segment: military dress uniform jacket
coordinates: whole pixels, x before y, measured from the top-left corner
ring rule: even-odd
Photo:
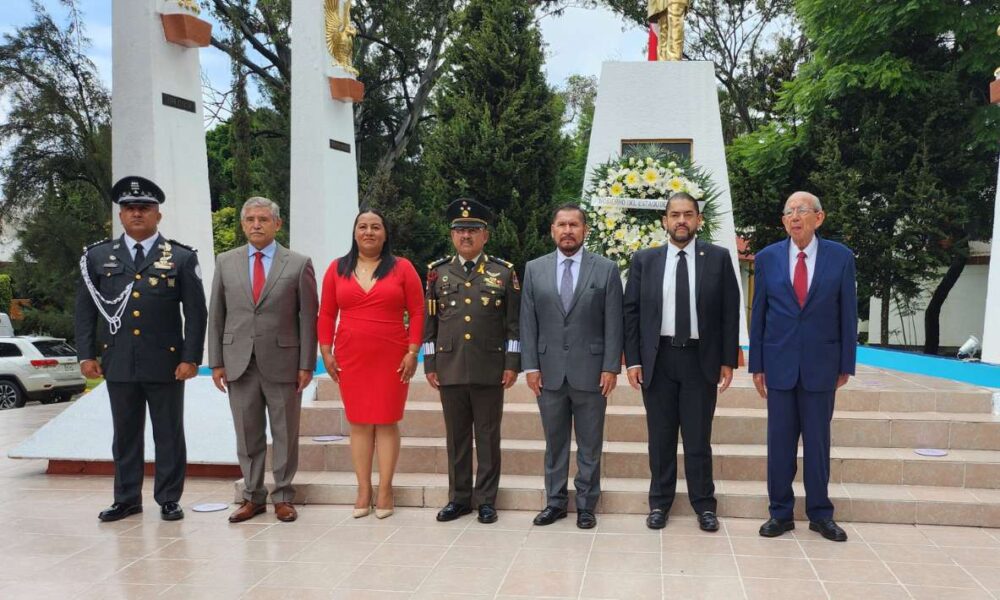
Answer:
[[[483,254],[470,274],[466,273],[460,257],[445,258],[429,265],[425,309],[426,314],[423,344],[425,373],[437,373],[441,385],[500,385],[504,370],[520,371],[519,313],[520,309],[520,286],[512,264]]]
[[[91,246],[85,252],[87,275],[101,295],[108,300],[117,298],[131,282],[133,291],[123,300],[128,303],[121,317],[121,328],[112,336],[108,324],[98,311],[82,278],[78,282],[75,322],[77,351],[80,361],[100,358],[105,379],[112,382],[175,382],[175,370],[180,361],[201,365],[207,322],[207,306],[196,251],[175,241],[159,236],[142,264],[136,267],[123,239],[107,240]],[[113,315],[118,305],[105,305],[105,312]]]

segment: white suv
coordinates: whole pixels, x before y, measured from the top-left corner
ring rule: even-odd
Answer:
[[[0,337],[0,410],[23,407],[27,400],[37,400],[44,403],[68,400],[85,389],[86,381],[81,373],[75,349],[62,338],[27,336]]]

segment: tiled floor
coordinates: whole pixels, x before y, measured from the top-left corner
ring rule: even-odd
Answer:
[[[110,501],[111,479],[102,477],[46,476],[41,461],[14,461],[2,456],[0,460],[0,599],[89,598],[375,598],[380,599],[523,598],[705,598],[709,599],[750,598],[976,599],[1000,597],[1000,530],[965,528],[844,523],[851,540],[844,545],[825,541],[801,523],[794,533],[772,541],[757,537],[757,520],[723,519],[724,530],[716,534],[701,533],[691,516],[675,517],[661,533],[648,531],[639,515],[602,515],[597,530],[585,533],[575,528],[572,516],[548,528],[532,527],[532,513],[503,511],[498,524],[483,526],[470,517],[448,524],[435,523],[433,509],[400,509],[391,519],[352,519],[348,507],[304,506],[295,524],[277,523],[272,513],[241,525],[228,525],[223,513],[198,514],[189,510],[183,522],[161,523],[151,498],[147,498],[147,513],[114,524],[99,524],[95,514]],[[0,412],[0,450],[9,448],[63,408],[31,405],[21,410]],[[190,479],[184,499],[185,507],[204,501],[230,501],[232,481]]]

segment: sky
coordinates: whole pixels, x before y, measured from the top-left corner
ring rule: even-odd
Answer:
[[[608,60],[644,60],[644,49],[647,39],[646,31],[606,9],[567,8],[561,16],[543,16],[539,22],[546,47],[546,60],[545,71],[551,86],[561,87],[570,75],[599,75],[602,62]],[[111,0],[76,0],[81,13],[85,32],[91,41],[90,57],[97,67],[106,85],[111,88],[111,59],[112,53]],[[229,58],[222,52],[211,47],[201,50],[202,68],[215,89],[228,89],[230,77]],[[33,12],[28,0],[0,0],[0,35],[13,32],[17,28],[32,22]],[[67,13],[58,0],[42,0],[42,4],[60,21]],[[2,99],[0,100],[0,121],[4,115]]]

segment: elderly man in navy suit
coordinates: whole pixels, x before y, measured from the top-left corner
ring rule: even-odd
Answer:
[[[790,238],[766,247],[755,256],[755,283],[750,331],[749,369],[758,393],[768,401],[768,490],[770,519],[760,527],[760,536],[775,537],[794,528],[793,512],[795,500],[792,485],[795,474],[798,441],[801,434],[804,451],[803,472],[806,494],[806,513],[812,530],[833,541],[846,541],[848,535],[833,521],[834,507],[828,496],[831,426],[836,391],[854,374],[857,336],[857,305],[854,256],[850,248],[821,238],[815,233],[826,218],[819,199],[808,192],[794,192],[785,203],[782,221]]]

